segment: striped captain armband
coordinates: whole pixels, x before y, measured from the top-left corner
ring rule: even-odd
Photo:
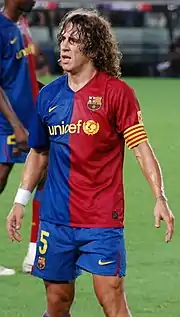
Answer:
[[[130,127],[125,130],[123,134],[124,134],[124,138],[127,145],[128,149],[131,149],[136,146],[143,142],[148,140],[148,138],[144,128],[144,125],[142,124],[137,124],[135,125]]]

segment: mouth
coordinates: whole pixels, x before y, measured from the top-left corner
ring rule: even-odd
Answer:
[[[61,62],[66,63],[68,63],[71,59],[71,57],[67,55],[62,55],[61,58]]]

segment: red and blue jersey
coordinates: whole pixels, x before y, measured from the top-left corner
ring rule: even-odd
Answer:
[[[124,149],[125,141],[130,149],[148,139],[140,117],[140,108],[133,91],[124,81],[111,77],[105,73],[97,73],[93,79],[77,92],[72,91],[68,84],[68,79],[66,74],[52,82],[41,90],[37,100],[36,113],[30,131],[29,142],[30,148],[49,148],[49,156],[48,173],[41,204],[41,219],[52,223],[84,228],[101,227],[124,227],[124,205],[123,172]]]
[[[2,14],[0,14],[0,87],[2,87],[6,94],[10,102],[13,109],[24,126],[27,130],[29,127],[29,120],[34,109],[35,100],[38,93],[38,87],[36,77],[34,59],[34,49],[31,38],[28,32],[28,27],[24,18],[22,18],[19,24],[14,23]],[[11,127],[1,112],[0,115],[0,134],[10,134],[13,132]]]

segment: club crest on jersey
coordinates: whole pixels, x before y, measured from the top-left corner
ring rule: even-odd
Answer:
[[[44,269],[45,267],[45,263],[46,265],[45,260],[45,259],[46,258],[42,257],[39,256],[37,265],[40,270]]]
[[[100,109],[102,105],[102,97],[100,96],[89,96],[89,99],[87,103],[87,106],[89,110],[96,111]]]

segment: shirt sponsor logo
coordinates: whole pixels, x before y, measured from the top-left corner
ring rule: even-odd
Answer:
[[[18,60],[29,55],[34,54],[35,54],[34,44],[33,46],[33,44],[29,44],[26,48],[22,49],[16,53],[16,59],[18,59]]]
[[[50,136],[62,135],[67,134],[79,134],[82,132],[83,132],[87,135],[93,135],[97,134],[100,128],[100,127],[99,123],[92,120],[82,121],[84,120],[78,120],[78,122],[76,123],[65,124],[64,120],[63,122],[62,120],[61,124],[57,125],[48,126]]]

